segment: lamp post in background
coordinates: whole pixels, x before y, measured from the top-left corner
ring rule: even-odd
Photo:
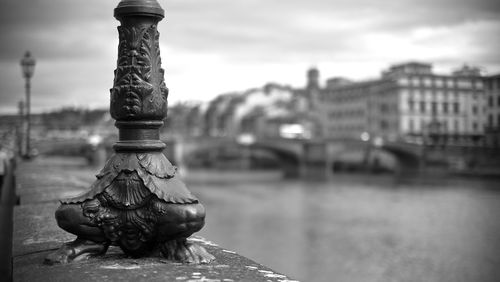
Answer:
[[[31,152],[30,143],[30,86],[30,80],[33,75],[36,62],[34,58],[31,55],[29,51],[27,51],[24,56],[20,63],[22,68],[23,76],[27,82],[25,84],[26,100],[26,148],[25,157],[29,157]]]
[[[370,139],[371,137],[369,133],[365,131],[361,133],[360,138],[366,144],[364,149],[362,163],[363,169],[367,171],[369,170],[370,158],[371,152],[371,148]]]
[[[24,106],[24,101],[19,101],[18,104],[18,123],[16,135],[17,140],[17,150],[18,156],[23,156],[24,154],[24,137],[23,137],[25,132],[24,119],[25,115],[24,114],[25,104]]]

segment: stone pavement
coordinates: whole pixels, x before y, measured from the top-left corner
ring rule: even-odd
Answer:
[[[65,242],[72,240],[76,237],[64,231],[57,226],[54,215],[59,199],[73,196],[87,190],[99,168],[88,167],[83,158],[41,157],[32,161],[19,163],[17,174],[17,193],[20,197],[20,206],[16,206],[14,212],[13,255],[13,281],[119,281],[218,281],[222,282],[239,281],[293,281],[285,276],[242,256],[232,251],[223,249],[216,244],[196,235],[190,239],[201,244],[217,258],[213,263],[201,265],[187,265],[168,261],[158,256],[138,259],[125,257],[119,248],[111,247],[107,255],[69,264],[48,266],[43,263],[45,256]]]

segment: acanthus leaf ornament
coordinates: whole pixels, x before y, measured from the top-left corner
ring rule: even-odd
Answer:
[[[163,119],[167,106],[167,101],[168,91],[165,85],[163,77],[164,72],[161,68],[161,61],[159,47],[159,34],[154,24],[147,27],[137,27],[133,26],[129,27],[118,26],[119,40],[118,64],[115,74],[114,86],[111,90],[112,101],[120,101],[115,106],[111,105],[111,112],[114,119],[134,119],[139,116],[144,119]],[[126,99],[119,99],[124,96]]]

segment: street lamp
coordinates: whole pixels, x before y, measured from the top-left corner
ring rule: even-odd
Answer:
[[[27,125],[26,140],[26,153],[25,157],[29,157],[30,151],[31,151],[30,146],[30,80],[33,75],[36,62],[34,58],[31,55],[29,51],[27,51],[24,56],[20,63],[22,68],[23,76],[26,81],[25,87],[26,97],[26,121]]]
[[[371,147],[370,140],[371,137],[369,133],[365,131],[361,133],[360,138],[366,144],[364,149],[363,156],[363,160],[362,166],[363,164],[363,169],[368,170],[370,158],[371,151]]]
[[[114,11],[114,16],[122,24],[118,27],[119,41],[117,66],[111,94],[110,112],[119,131],[119,139],[113,146],[114,152],[87,193],[63,201],[55,214],[59,226],[78,237],[72,242],[62,245],[60,249],[48,255],[45,262],[49,264],[64,263],[96,255],[103,255],[110,245],[117,245],[128,255],[133,257],[151,255],[155,249],[167,259],[188,263],[208,263],[215,258],[200,245],[186,239],[203,227],[205,222],[205,209],[196,197],[190,193],[176,172],[176,168],[171,164],[163,153],[166,146],[160,139],[160,130],[167,113],[167,101],[168,91],[164,79],[164,71],[161,67],[159,36],[157,25],[164,17],[164,11],[156,0],[121,0]]]

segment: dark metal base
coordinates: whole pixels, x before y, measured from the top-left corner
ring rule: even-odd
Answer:
[[[158,250],[168,259],[188,263],[208,263],[214,258],[201,247],[189,243],[185,240],[204,226],[205,209],[198,201],[175,176],[175,169],[162,153],[118,153],[112,156],[99,175],[89,191],[72,199],[64,200],[56,212],[57,223],[63,229],[77,236],[75,241],[64,245],[57,251],[49,255],[46,260],[47,264],[65,263],[91,256],[104,254],[110,245],[119,246],[126,254],[134,257],[147,256]]]

